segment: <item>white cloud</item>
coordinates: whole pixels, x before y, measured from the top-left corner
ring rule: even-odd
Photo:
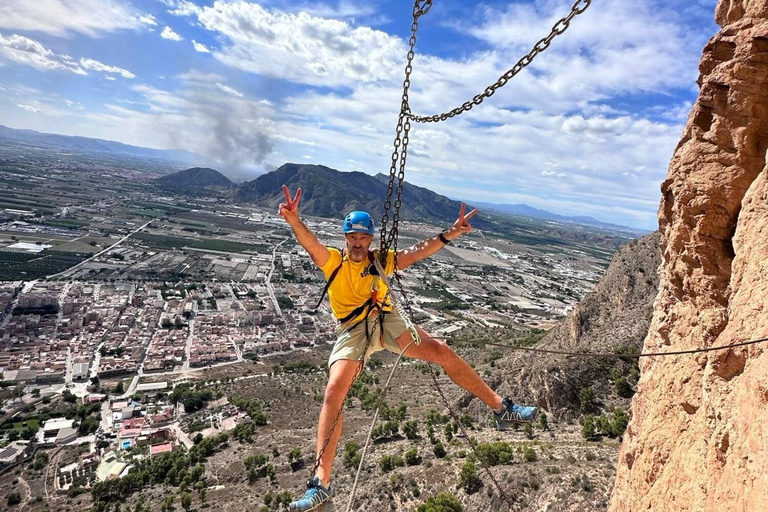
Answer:
[[[163,30],[160,35],[162,38],[178,42],[183,40],[182,36],[175,32],[167,25]]]
[[[36,113],[41,112],[41,109],[29,105],[23,104],[17,104],[18,107],[23,109],[29,112]]]
[[[211,52],[204,44],[196,42],[194,39],[192,42],[195,50],[198,52],[205,53],[211,53]]]
[[[115,77],[107,75],[106,75],[103,77],[107,80],[111,81],[115,81],[116,79]]]
[[[231,87],[222,84],[217,82],[216,84],[219,89],[224,92],[230,95],[236,97],[241,98],[245,95]]]
[[[65,36],[72,31],[94,37],[105,32],[112,32],[125,29],[136,30],[144,26],[148,17],[136,11],[128,4],[112,0],[3,0],[0,18],[0,28],[24,31],[35,31],[60,36]]]
[[[44,47],[41,43],[26,37],[16,34],[6,37],[0,34],[0,59],[27,65],[43,71],[61,70],[83,75],[88,74],[72,58],[66,55],[60,55]]]
[[[153,15],[143,15],[139,17],[139,21],[143,23],[148,25],[155,26],[157,25],[157,21]]]
[[[108,73],[120,74],[124,78],[131,79],[135,78],[135,75],[129,71],[119,67],[107,65],[93,59],[81,58],[80,63],[83,68],[96,71],[102,71]]]
[[[256,3],[236,2],[217,2],[210,6],[192,8],[183,3],[184,11],[175,14],[195,15],[202,27],[219,34],[229,42],[213,53],[216,58],[233,67],[260,74],[313,85],[337,86],[390,79],[397,75],[401,65],[400,60],[405,51],[401,40],[384,32],[365,27],[353,27],[347,22],[314,16],[305,12],[294,14],[276,10],[269,10]]]

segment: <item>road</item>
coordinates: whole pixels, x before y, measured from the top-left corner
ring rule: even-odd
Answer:
[[[284,243],[290,239],[286,237],[286,239],[276,245],[273,250],[272,256],[272,260],[270,272],[266,280],[266,286],[271,300],[272,300],[276,313],[280,318],[284,318],[282,312],[275,295],[274,290],[271,284],[271,279],[274,273],[275,269],[275,265],[276,253],[279,247]]]
[[[190,368],[190,362],[191,350],[194,336],[194,332],[195,322],[193,318],[189,320],[189,332],[187,340],[185,346],[185,358],[184,362],[182,366],[182,371],[188,371]]]
[[[114,244],[97,253],[93,256],[59,273],[47,276],[47,279],[57,278],[66,275],[105,253],[113,249],[126,240],[148,226],[152,222],[151,220],[119,240]]]

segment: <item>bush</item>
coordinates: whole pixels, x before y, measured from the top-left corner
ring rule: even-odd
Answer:
[[[444,447],[442,443],[441,442],[437,442],[433,447],[433,451],[436,457],[440,458],[444,458],[446,456],[446,452]]]
[[[589,441],[594,440],[596,436],[596,429],[593,416],[591,415],[586,415],[582,417],[580,422],[582,427],[581,433],[584,438]]]
[[[546,413],[542,412],[541,413],[539,417],[539,426],[541,430],[547,430],[549,429],[547,416]]]
[[[418,451],[416,447],[412,447],[412,448],[406,451],[404,455],[405,461],[408,466],[418,465],[422,462],[422,458],[418,455]]]
[[[412,440],[418,439],[419,435],[418,434],[418,424],[417,420],[409,420],[404,423],[402,427],[403,432],[407,438],[407,439]]]
[[[618,408],[614,410],[614,419],[611,425],[611,435],[614,437],[619,437],[623,435],[627,427],[629,419],[627,413],[622,410]]]
[[[385,473],[389,472],[393,470],[397,467],[403,467],[405,464],[403,458],[397,455],[385,455],[380,458],[379,463],[380,469]]]
[[[526,462],[536,462],[538,459],[536,451],[532,447],[528,446],[524,448],[523,456]]]
[[[533,427],[531,423],[526,423],[523,429],[524,434],[525,434],[528,439],[533,439],[534,436]]]
[[[473,461],[466,460],[460,472],[459,479],[459,485],[468,495],[478,491],[482,485],[482,482],[477,475],[476,467]]]
[[[10,506],[18,504],[21,502],[21,498],[20,493],[16,492],[14,492],[7,495],[7,504]]]
[[[592,413],[595,408],[595,394],[593,388],[590,386],[581,389],[579,397],[580,399],[580,411],[584,414]]]
[[[632,387],[624,376],[619,376],[615,381],[614,387],[617,394],[621,397],[625,398],[629,398],[633,397],[634,391]]]
[[[416,512],[462,512],[463,508],[461,504],[456,497],[451,494],[445,492],[441,492],[433,497],[429,497],[425,503],[419,506],[416,510]]]
[[[359,446],[356,442],[352,441],[347,441],[344,446],[343,457],[343,462],[346,467],[351,468],[357,468],[360,462],[361,456],[358,452]]]
[[[509,464],[513,459],[513,453],[511,445],[501,441],[491,443],[482,443],[476,447],[476,452],[478,457],[485,465],[492,466],[503,464]]]

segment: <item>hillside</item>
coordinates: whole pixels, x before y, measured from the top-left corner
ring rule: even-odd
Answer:
[[[194,167],[189,169],[182,170],[156,179],[155,182],[164,189],[182,192],[192,189],[197,189],[211,187],[235,187],[234,183],[217,170],[209,168]]]
[[[302,215],[337,218],[354,209],[370,211],[376,220],[383,216],[383,205],[386,197],[388,177],[381,174],[373,176],[360,172],[342,172],[320,165],[310,165],[287,163],[279,168],[252,181],[243,184],[237,192],[237,201],[255,203],[276,208],[284,199],[281,188],[284,183],[294,192],[300,186],[303,191],[301,206]],[[461,205],[460,201],[455,201],[424,188],[404,183],[400,218],[443,223],[454,221]],[[478,219],[477,228],[488,224],[484,220]]]

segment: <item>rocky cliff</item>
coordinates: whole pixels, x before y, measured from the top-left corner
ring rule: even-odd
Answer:
[[[663,263],[652,322],[644,347],[646,351],[666,351],[727,345],[768,335],[768,316],[765,305],[768,294],[768,172],[765,153],[768,148],[768,0],[719,0],[715,18],[722,29],[706,46],[700,64],[700,93],[670,165],[668,176],[663,184],[659,217]],[[746,511],[768,510],[768,344],[689,355],[641,360],[642,375],[631,408],[631,419],[620,454],[617,478],[610,505],[611,511],[692,511],[713,510]]]

